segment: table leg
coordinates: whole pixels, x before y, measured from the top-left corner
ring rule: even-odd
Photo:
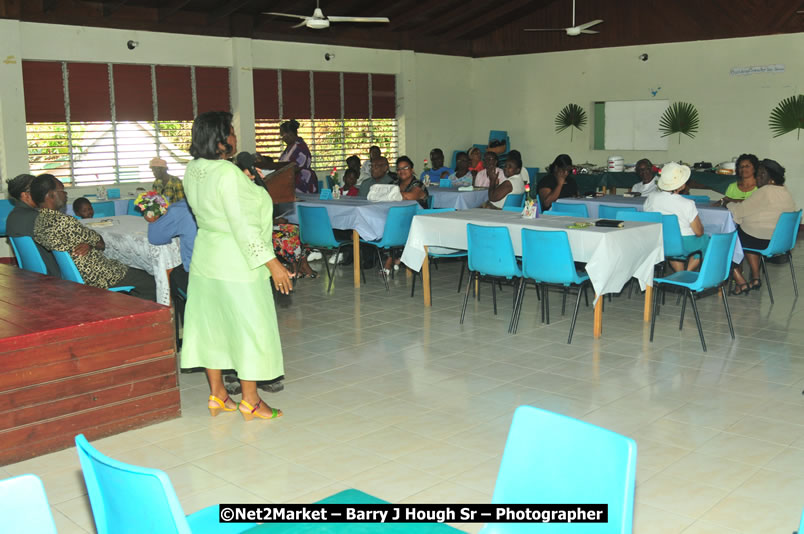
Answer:
[[[361,270],[360,245],[360,238],[359,234],[357,230],[353,230],[353,258],[354,288],[360,288],[360,284],[361,278],[360,274]]]
[[[422,285],[422,289],[424,296],[424,307],[431,307],[430,280],[429,259],[428,255],[428,251],[427,247],[424,247],[425,253],[425,258],[421,270]]]
[[[594,313],[593,334],[595,339],[600,338],[602,333],[602,308],[604,295],[598,295],[596,303],[594,309]]]
[[[646,286],[643,318],[644,322],[650,322],[652,313],[652,299],[653,286]]]

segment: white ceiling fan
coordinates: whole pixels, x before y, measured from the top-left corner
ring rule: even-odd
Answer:
[[[305,26],[311,29],[325,29],[329,27],[331,22],[346,22],[369,23],[388,23],[391,21],[386,17],[361,17],[339,16],[325,16],[319,6],[317,0],[315,9],[312,16],[305,16],[293,14],[270,12],[263,12],[264,15],[268,15],[301,19],[302,22],[292,27],[295,28]]]
[[[524,29],[524,31],[565,31],[568,36],[576,36],[582,34],[593,34],[600,33],[597,31],[587,29],[604,21],[601,19],[594,20],[575,26],[575,0],[572,1],[572,26],[565,28],[544,28],[534,29],[532,28]]]

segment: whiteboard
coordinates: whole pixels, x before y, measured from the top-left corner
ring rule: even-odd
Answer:
[[[605,102],[604,111],[604,146],[606,150],[667,150],[669,137],[662,137],[659,128],[659,122],[662,115],[669,105],[669,100],[644,100],[642,101],[617,101]]]

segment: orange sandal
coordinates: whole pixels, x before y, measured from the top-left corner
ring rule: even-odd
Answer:
[[[209,395],[209,401],[214,403],[218,406],[208,406],[211,416],[216,417],[221,411],[226,412],[231,412],[235,411],[238,407],[232,408],[226,408],[226,402],[231,398],[228,396],[222,401],[214,395]]]
[[[260,419],[274,419],[282,416],[282,411],[271,407],[272,415],[269,417],[264,416],[256,412],[262,404],[261,400],[254,406],[243,400],[239,404],[240,407],[239,411],[246,421],[252,420],[255,416]],[[244,411],[241,407],[245,407],[248,411]]]

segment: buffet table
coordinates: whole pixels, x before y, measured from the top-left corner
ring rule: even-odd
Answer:
[[[601,188],[607,189],[610,193],[614,194],[617,188],[629,189],[641,179],[633,172],[605,172],[601,173],[576,174],[573,176],[578,184],[579,194],[590,194]],[[724,194],[728,186],[737,180],[734,175],[722,175],[709,171],[692,171],[688,186],[694,189],[709,189]],[[536,192],[537,183],[547,174],[539,172],[531,181],[531,191]]]

